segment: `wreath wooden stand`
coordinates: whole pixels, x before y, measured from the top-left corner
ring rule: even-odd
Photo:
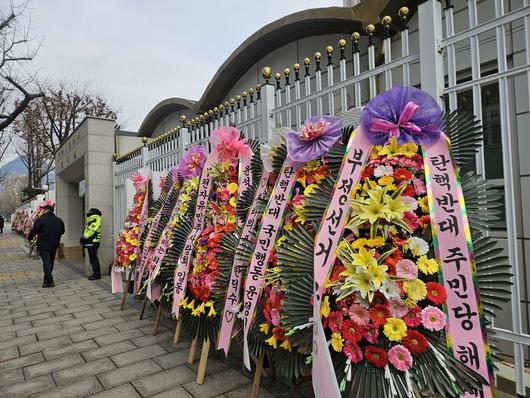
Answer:
[[[142,320],[145,312],[145,310],[147,303],[148,299],[147,296],[145,296],[144,301],[142,307],[142,309],[140,313],[139,319]]]
[[[154,322],[153,325],[152,335],[156,336],[158,332],[158,329],[160,324],[162,309],[162,305],[160,301],[159,300]]]
[[[259,357],[251,357],[256,366],[252,386],[250,398],[257,398],[259,394],[261,379],[264,375],[270,377],[273,381],[275,378],[275,374],[270,353],[271,352],[267,350],[263,350]],[[264,367],[265,358],[267,358],[268,366]]]
[[[206,370],[209,353],[210,347],[210,343],[209,338],[203,342],[202,346],[201,353],[198,370],[197,372],[196,383],[200,385],[204,383],[204,381]],[[198,344],[199,344],[197,338],[194,338],[192,341],[188,357],[187,364],[191,365],[195,362]]]
[[[120,310],[124,311],[124,308],[128,294],[130,288],[132,277],[133,271],[132,266],[130,270],[129,269],[129,274],[126,281],[125,288],[123,292],[123,296],[122,298]]]
[[[180,340],[181,329],[182,327],[182,322],[181,320],[177,320],[176,323],[175,333],[174,335],[173,344],[178,344]]]

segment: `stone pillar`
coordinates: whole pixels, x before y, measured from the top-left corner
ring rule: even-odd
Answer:
[[[114,131],[115,121],[111,120],[90,117],[86,119],[88,131],[88,148],[84,163],[84,170],[86,188],[85,195],[85,209],[96,208],[100,209],[102,213],[102,239],[98,255],[100,261],[102,274],[109,274],[109,265],[112,263],[114,250],[113,241],[113,194],[112,196],[113,182],[112,165],[114,149]],[[87,259],[87,271],[91,274],[91,270]]]

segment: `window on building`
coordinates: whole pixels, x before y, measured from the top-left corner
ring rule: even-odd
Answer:
[[[483,155],[484,157],[484,170],[485,178],[494,184],[498,189],[502,190],[504,186],[503,179],[503,166],[502,149],[499,92],[498,83],[492,83],[481,87],[482,127],[483,125],[484,141]],[[466,111],[474,115],[473,96],[472,89],[458,93],[457,98],[457,106],[459,110]],[[503,206],[498,209],[502,211],[501,219],[498,224],[493,226],[494,229],[505,229],[504,204],[504,200],[501,200]],[[462,167],[462,172],[466,172],[471,170],[477,171],[477,163],[474,161],[470,161]],[[446,107],[448,110],[448,102],[446,99]]]

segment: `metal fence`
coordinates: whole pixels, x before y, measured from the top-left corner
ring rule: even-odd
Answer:
[[[530,346],[530,336],[523,324],[523,318],[528,322],[528,298],[521,296],[528,282],[522,272],[524,259],[518,246],[521,229],[520,199],[517,195],[520,175],[514,154],[519,153],[514,117],[517,102],[524,101],[527,114],[530,95],[530,1],[487,0],[447,1],[442,5],[438,0],[429,0],[421,4],[416,15],[410,21],[407,7],[400,8],[398,15],[383,18],[380,26],[368,25],[362,34],[354,33],[349,42],[340,39],[337,50],[328,45],[323,56],[319,52],[297,64],[273,76],[270,68],[263,68],[264,84],[249,90],[190,120],[181,119],[182,125],[116,160],[114,174],[115,233],[122,226],[126,215],[125,180],[140,167],[147,166],[156,171],[166,170],[175,165],[191,144],[202,143],[210,150],[208,140],[212,130],[224,125],[235,125],[249,138],[267,141],[271,127],[288,126],[296,130],[307,117],[323,114],[339,115],[351,107],[360,107],[380,92],[399,84],[419,86],[439,100],[441,105],[450,110],[467,107],[484,122],[485,130],[491,128],[491,105],[484,106],[484,92],[495,85],[499,93],[493,110],[498,114],[500,129],[499,145],[502,149],[501,179],[488,176],[488,156],[482,149],[473,168],[493,181],[505,192],[505,218],[500,235],[504,240],[513,269],[512,301],[510,305],[511,320],[497,328],[499,340],[514,347],[507,350],[513,357],[513,374],[506,376],[515,382],[516,393],[525,397],[525,378],[524,361]],[[485,54],[495,47],[495,60],[487,60]],[[416,39],[412,45],[410,34],[415,34]],[[376,38],[375,33],[383,31],[383,35]]]

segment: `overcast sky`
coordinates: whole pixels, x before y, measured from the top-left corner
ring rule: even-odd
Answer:
[[[158,0],[30,0],[30,11],[33,33],[44,40],[36,61],[40,76],[53,79],[68,79],[86,82],[106,96],[114,106],[120,108],[119,121],[127,129],[137,131],[142,120],[152,107],[165,98],[176,96],[198,100],[218,68],[225,60],[246,38],[266,24],[291,13],[309,8],[342,5],[342,0],[270,0],[266,2],[251,0],[198,1]]]

